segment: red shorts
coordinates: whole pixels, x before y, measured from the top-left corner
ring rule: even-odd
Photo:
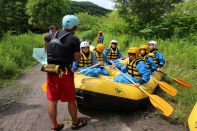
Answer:
[[[73,75],[69,72],[67,72],[67,74],[64,73],[61,79],[59,76],[59,74],[51,74],[47,73],[47,96],[48,100],[53,101],[61,100],[63,102],[71,102],[75,101],[75,90],[74,79]]]

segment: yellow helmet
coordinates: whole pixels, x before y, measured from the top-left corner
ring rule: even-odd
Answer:
[[[147,54],[148,52],[149,54],[149,46],[145,44],[144,44],[140,46],[140,49],[145,49]]]
[[[138,56],[140,51],[140,49],[136,47],[132,47],[128,49],[128,54],[136,54],[136,56]]]
[[[99,52],[103,52],[104,48],[105,48],[104,45],[105,44],[101,44],[101,43],[97,45],[97,49]]]

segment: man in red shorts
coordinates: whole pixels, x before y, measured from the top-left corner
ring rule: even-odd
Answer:
[[[48,43],[47,48],[47,58],[48,64],[47,66],[51,68],[47,71],[47,89],[48,107],[48,111],[51,122],[51,130],[54,131],[59,131],[64,128],[64,124],[59,124],[57,121],[57,103],[59,99],[63,102],[68,102],[68,109],[72,119],[72,124],[71,128],[73,129],[77,129],[87,124],[87,121],[83,119],[79,119],[77,116],[77,107],[75,101],[75,92],[74,79],[73,74],[71,70],[71,65],[73,61],[74,60],[79,61],[80,59],[80,43],[79,39],[74,36],[74,32],[76,31],[78,24],[79,26],[79,21],[77,17],[73,15],[65,15],[62,20],[63,30],[53,33],[48,36],[45,37],[45,41]],[[52,70],[57,70],[53,72]]]

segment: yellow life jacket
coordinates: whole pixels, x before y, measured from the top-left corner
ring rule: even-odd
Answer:
[[[110,50],[107,56],[108,60],[117,60],[118,58],[118,48],[116,48],[115,52],[110,46]]]
[[[159,63],[157,58],[156,57],[157,50],[152,51],[150,54],[149,52],[150,57],[151,55],[153,59],[155,64],[158,65],[158,63]]]
[[[149,53],[150,54],[146,54],[143,58],[149,68],[151,67],[149,61],[148,63],[148,58],[151,57],[153,58],[153,55]]]
[[[138,71],[137,68],[137,63],[140,61],[145,61],[141,58],[138,58],[132,61],[129,60],[128,63],[128,72],[131,76],[132,74],[132,77],[138,78],[142,78],[142,77]]]
[[[87,66],[88,67],[92,66],[92,52],[89,52],[89,56],[87,58],[84,53],[81,53],[81,57],[79,63],[79,65],[77,66],[82,67]]]
[[[98,61],[103,61],[104,59],[103,53],[102,52],[98,52],[96,49],[92,52],[95,54],[97,62]]]

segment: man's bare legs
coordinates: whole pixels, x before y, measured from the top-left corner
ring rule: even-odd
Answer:
[[[70,115],[72,119],[73,124],[74,123],[77,123],[77,106],[75,101],[71,102],[68,102],[68,108]]]
[[[51,124],[51,128],[57,128],[58,127],[57,118],[57,101],[49,101],[48,99],[48,112],[51,122],[52,126]]]

